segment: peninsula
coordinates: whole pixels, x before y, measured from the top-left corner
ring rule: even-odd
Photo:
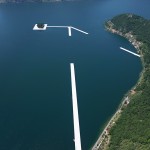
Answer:
[[[122,102],[117,111],[113,116],[106,126],[104,130],[95,144],[92,150],[133,150],[150,150],[150,124],[149,126],[150,120],[150,20],[147,20],[139,16],[132,14],[122,14],[117,16],[110,20],[105,23],[105,26],[108,31],[126,38],[130,41],[137,50],[137,52],[140,56],[143,66],[143,70],[137,83],[125,96]]]

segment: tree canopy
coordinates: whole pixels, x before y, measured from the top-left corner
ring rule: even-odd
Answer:
[[[113,28],[125,34],[130,32],[135,37],[137,41],[139,41],[143,43],[140,49],[142,55],[143,63],[143,73],[142,78],[140,82],[136,87],[135,91],[137,93],[130,97],[131,101],[127,108],[123,111],[121,116],[116,123],[116,125],[114,125],[110,131],[111,140],[108,149],[111,150],[150,150],[150,20],[147,20],[142,17],[132,14],[123,14],[118,16],[117,16],[110,20],[113,25]],[[106,22],[106,27],[108,24],[108,22]]]
[[[44,28],[44,23],[38,23],[37,26],[39,28]]]

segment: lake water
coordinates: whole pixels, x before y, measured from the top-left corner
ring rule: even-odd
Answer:
[[[120,46],[124,47],[133,51],[136,51],[132,45],[125,39],[107,32],[104,28],[104,22],[116,15],[129,12],[138,14],[146,18],[150,18],[150,4],[149,0],[125,0],[117,0],[113,1],[109,0],[95,0],[91,1],[66,2],[58,3],[43,3],[5,4],[0,4],[0,150],[74,150],[74,143],[72,103],[71,90],[70,67],[70,62],[75,64],[80,124],[82,149],[87,150],[92,146],[108,120],[116,110],[120,103],[123,96],[137,81],[142,68],[140,59],[119,49]],[[55,29],[49,28],[45,31],[41,32],[32,30],[34,23],[43,22],[49,25],[70,25],[90,33],[86,35],[76,31],[72,31],[72,37],[69,37],[66,29]]]

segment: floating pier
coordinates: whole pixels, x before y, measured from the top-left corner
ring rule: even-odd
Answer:
[[[138,57],[142,57],[141,56],[137,54],[126,49],[122,47],[119,48],[125,51],[134,55]]]
[[[73,109],[73,113],[74,129],[74,138],[75,146],[75,150],[81,150],[81,144],[80,131],[79,120],[78,111],[77,96],[76,88],[75,73],[74,65],[72,62],[70,65],[71,72],[71,76],[72,92],[72,99]]]
[[[89,34],[86,32],[81,30],[74,27],[70,27],[73,29],[85,34]]]
[[[68,28],[68,26],[48,26],[46,27],[55,28]]]
[[[70,37],[72,35],[71,31],[71,27],[68,27],[68,33]]]
[[[48,28],[67,28],[68,30],[68,36],[72,36],[71,30],[73,29],[80,32],[84,34],[90,34],[86,32],[74,27],[70,26],[49,26],[46,24],[45,23],[43,28],[38,28],[36,23],[35,26],[34,25],[33,30],[46,30]]]

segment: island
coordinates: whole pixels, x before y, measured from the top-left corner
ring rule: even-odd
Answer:
[[[43,23],[38,23],[37,26],[39,28],[44,28],[45,24]]]
[[[106,126],[103,131],[99,138],[91,150],[150,150],[150,21],[142,17],[132,14],[121,14],[106,22],[105,25],[106,30],[114,34],[120,35],[130,41],[137,50],[137,52],[140,56],[143,68],[138,81],[136,85],[127,93],[123,99],[121,104],[118,109]]]
[[[47,24],[42,23],[38,23],[34,25],[33,30],[36,30],[43,31],[47,29]]]

